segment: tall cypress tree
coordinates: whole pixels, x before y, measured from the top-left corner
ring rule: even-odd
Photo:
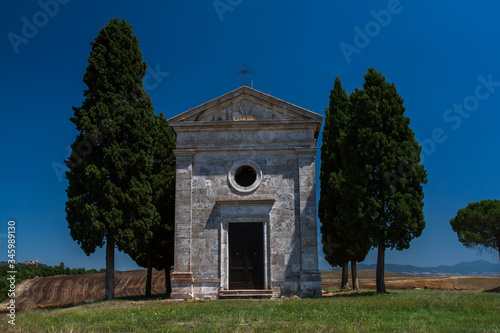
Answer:
[[[106,270],[105,299],[114,299],[114,257],[115,245],[120,250],[130,251],[134,245],[134,230],[147,229],[161,218],[153,203],[153,192],[149,179],[154,166],[152,134],[155,124],[152,102],[143,87],[142,80],[147,67],[143,61],[137,37],[132,33],[132,27],[125,21],[114,18],[104,27],[90,44],[92,50],[88,58],[89,64],[82,80],[89,88],[84,91],[85,100],[80,108],[73,107],[74,115],[71,119],[79,133],[72,147],[72,153],[66,162],[69,170],[66,174],[69,184],[67,190],[68,200],[66,204],[67,219],[72,238],[77,241],[88,256],[106,243]]]
[[[323,131],[323,143],[321,149],[321,168],[320,177],[321,189],[319,205],[319,217],[321,222],[322,242],[326,260],[333,266],[341,266],[343,271],[341,288],[347,288],[348,262],[351,261],[352,265],[353,288],[358,289],[356,262],[364,260],[370,248],[369,236],[360,217],[359,196],[360,186],[356,184],[359,166],[353,165],[354,157],[352,153],[353,147],[349,136],[352,131],[350,119],[349,97],[342,86],[340,79],[336,77],[333,90],[331,91],[329,108],[325,110],[325,123]]]
[[[154,221],[149,229],[139,228],[134,232],[135,238],[135,247],[127,252],[138,265],[147,268],[146,289],[146,296],[151,296],[152,269],[164,270],[165,278],[166,293],[170,295],[171,289],[169,272],[172,265],[173,267],[174,241],[175,207],[175,178],[176,174],[175,165],[175,157],[173,153],[175,146],[175,135],[161,112],[160,115],[155,117],[156,125],[153,133],[153,147],[154,159],[153,170],[150,178],[153,194],[153,202],[157,211],[160,215],[160,219]]]
[[[415,138],[414,133],[409,126],[411,121],[405,114],[403,100],[397,92],[395,85],[386,82],[385,77],[374,69],[370,68],[364,77],[365,81],[362,89],[357,89],[350,95],[351,111],[351,119],[354,130],[349,140],[354,144],[353,157],[361,167],[357,171],[359,182],[365,193],[359,199],[362,216],[371,233],[372,245],[378,248],[377,271],[377,292],[385,292],[384,271],[385,249],[403,250],[409,248],[411,239],[420,236],[425,226],[423,211],[423,186],[427,181],[427,175],[420,158],[421,147]]]
[[[348,96],[341,84],[339,77],[337,76],[334,82],[334,88],[330,94],[330,100],[329,107],[325,109],[325,123],[322,135],[323,139],[321,150],[320,189],[320,195],[318,211],[319,218],[322,224],[320,230],[322,234],[322,245],[325,256],[325,260],[333,267],[338,266],[342,268],[342,274],[341,289],[346,289],[348,282],[348,264],[349,260],[342,237],[336,225],[339,218],[339,213],[338,204],[341,199],[340,186],[342,182],[342,175],[341,171],[342,165],[340,157],[342,141],[345,134],[345,127],[347,114],[347,110],[349,105]]]

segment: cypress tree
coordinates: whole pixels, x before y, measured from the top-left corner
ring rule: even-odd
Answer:
[[[66,174],[68,181],[66,210],[70,233],[88,256],[106,243],[106,280],[105,299],[114,299],[114,255],[115,247],[124,251],[135,251],[137,244],[134,240],[134,231],[148,229],[161,218],[153,204],[153,191],[149,180],[154,164],[151,134],[155,126],[153,105],[143,86],[142,80],[147,67],[143,61],[137,37],[132,33],[132,27],[125,21],[114,18],[99,33],[91,43],[91,52],[88,58],[89,65],[82,79],[89,89],[84,91],[84,100],[81,107],[74,107],[74,116],[70,119],[76,126],[78,134],[72,146],[72,153],[66,162],[69,170]]]
[[[364,77],[365,81],[362,89],[357,89],[350,95],[352,131],[349,139],[352,143],[354,164],[361,166],[357,171],[359,183],[364,193],[359,199],[360,215],[370,231],[373,246],[378,248],[377,269],[377,292],[385,292],[384,267],[386,249],[402,250],[409,248],[412,239],[420,236],[425,226],[423,211],[423,184],[427,183],[427,175],[420,158],[421,147],[410,127],[410,120],[405,114],[404,101],[397,92],[395,85],[386,82],[385,77],[374,69],[370,68]]]
[[[341,266],[343,271],[341,289],[347,288],[348,272],[348,262],[351,261],[353,284],[353,289],[358,289],[357,278],[356,262],[364,260],[370,248],[369,236],[360,219],[359,198],[360,186],[356,183],[358,175],[357,170],[358,166],[353,164],[354,158],[352,154],[353,147],[350,140],[350,136],[352,131],[350,117],[349,98],[341,84],[340,78],[336,77],[333,90],[331,91],[329,108],[325,110],[325,123],[323,131],[323,143],[321,149],[321,166],[320,179],[321,189],[319,205],[319,217],[321,222],[322,242],[326,260],[333,266]]]
[[[173,266],[174,242],[175,207],[175,178],[176,174],[175,163],[175,157],[173,153],[175,146],[175,135],[161,112],[160,115],[155,117],[156,124],[153,134],[153,147],[154,161],[152,173],[150,178],[153,194],[153,202],[160,217],[147,229],[140,228],[134,232],[136,245],[133,251],[127,252],[134,261],[140,266],[147,268],[146,289],[146,296],[151,296],[152,269],[164,270],[166,291],[167,295],[171,293],[170,276],[170,267]]]

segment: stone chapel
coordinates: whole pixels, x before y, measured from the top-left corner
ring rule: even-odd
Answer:
[[[171,277],[173,298],[189,298],[247,296],[251,295],[264,298],[298,295],[302,297],[321,297],[321,280],[318,268],[318,257],[315,170],[316,143],[322,121],[322,116],[243,85],[242,87],[169,119],[169,124],[177,135],[176,156],[175,256]]]

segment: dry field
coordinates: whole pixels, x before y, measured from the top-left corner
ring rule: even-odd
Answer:
[[[16,309],[56,307],[72,305],[104,298],[104,273],[83,275],[64,275],[26,280],[17,286],[17,296]],[[482,277],[415,277],[396,273],[386,272],[386,287],[390,290],[396,290],[418,288],[424,288],[442,290],[460,290],[483,291],[496,289],[500,288],[500,278]],[[146,271],[142,270],[137,271],[115,272],[116,282],[116,297],[142,296],[145,292]],[[321,273],[323,280],[322,284],[323,288],[340,287],[340,271],[326,271]],[[375,271],[369,270],[365,271],[361,270],[359,274],[360,289],[375,289]],[[164,271],[153,271],[152,294],[157,295],[165,293]],[[5,312],[7,303],[3,302],[0,306],[0,312]]]
[[[500,288],[500,277],[479,277],[467,276],[445,277],[430,277],[412,276],[390,272],[385,272],[385,281],[387,290],[406,290],[415,288],[441,290],[455,290],[478,291],[488,291]],[[375,276],[375,270],[359,270],[358,275],[360,289],[376,289]],[[322,284],[323,288],[328,287],[340,287],[341,275],[341,271],[322,271]]]

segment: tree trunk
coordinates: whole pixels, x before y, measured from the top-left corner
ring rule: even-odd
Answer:
[[[341,289],[348,289],[348,261],[346,261],[346,262],[342,264],[342,274]]]
[[[152,260],[151,251],[152,250],[148,249],[147,258],[147,268],[146,287],[145,297],[150,297],[151,295],[152,275]]]
[[[114,269],[114,254],[115,250],[114,245],[114,241],[107,236],[106,243],[106,263],[105,286],[105,300],[111,300],[115,298],[115,290]]]
[[[352,289],[355,290],[359,291],[359,285],[357,271],[357,263],[354,259],[352,262],[351,260],[351,269],[352,285]]]
[[[165,280],[166,294],[170,297],[171,292],[172,292],[170,276],[170,268],[165,267],[167,268],[164,269],[165,275]]]
[[[385,269],[385,244],[379,244],[378,247],[377,263],[376,274],[376,285],[377,293],[384,293],[386,292],[385,283],[384,273]]]

